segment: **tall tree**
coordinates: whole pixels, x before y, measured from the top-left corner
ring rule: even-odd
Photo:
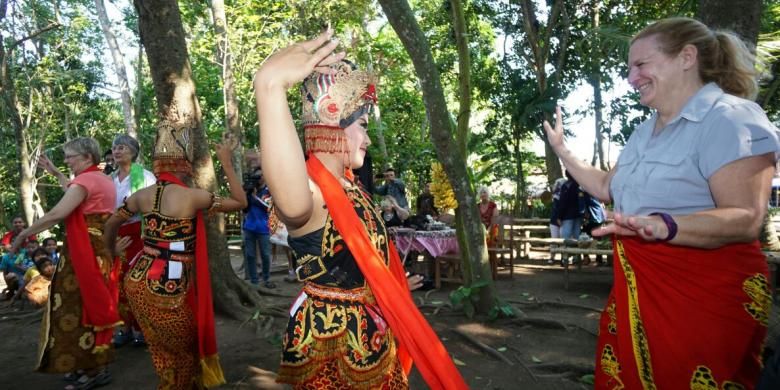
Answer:
[[[408,52],[420,81],[424,101],[431,127],[431,135],[436,153],[446,172],[459,204],[459,212],[463,222],[463,228],[459,233],[460,250],[463,260],[464,284],[479,289],[479,297],[475,305],[478,312],[486,313],[496,305],[496,299],[485,244],[484,228],[481,224],[474,190],[466,168],[466,161],[458,143],[453,138],[454,131],[441,83],[441,77],[431,52],[430,45],[406,0],[378,0],[382,7],[390,23]],[[466,32],[455,30],[462,36],[457,39],[466,39]]]
[[[211,7],[214,29],[216,36],[216,49],[217,63],[221,65],[222,71],[222,87],[224,104],[225,120],[225,131],[239,141],[239,147],[234,151],[233,164],[237,171],[237,173],[241,178],[243,166],[243,141],[243,132],[239,112],[239,104],[236,92],[232,66],[230,45],[224,0],[211,0]]]
[[[178,121],[186,117],[195,125],[191,140],[194,146],[193,177],[193,185],[213,192],[217,190],[215,173],[207,142],[191,70],[185,36],[177,0],[133,0],[139,19],[139,29],[141,40],[145,49],[154,86],[158,118]],[[224,233],[224,225],[220,226],[215,219],[209,218],[206,223],[208,240],[209,264],[211,273],[215,307],[224,314],[237,318],[244,319],[262,305],[259,295],[238,278],[231,266]]]
[[[114,71],[117,76],[125,127],[125,132],[140,142],[136,128],[136,124],[134,111],[126,69],[124,61],[124,57],[121,52],[115,35],[111,28],[111,22],[109,18],[105,7],[104,0],[94,0],[99,21],[107,44],[110,50],[113,62]]]
[[[37,29],[22,37],[18,38],[12,36],[7,37],[0,33],[0,94],[2,98],[5,113],[11,121],[16,142],[17,158],[19,162],[19,190],[22,214],[28,225],[31,224],[36,214],[34,207],[34,193],[37,182],[35,175],[37,160],[37,154],[40,150],[41,139],[37,140],[37,146],[31,149],[29,144],[31,140],[28,131],[32,118],[32,112],[24,121],[19,108],[19,101],[12,73],[13,66],[11,63],[15,50],[27,41],[35,39],[36,37],[60,26],[59,22],[53,21],[44,27]],[[0,23],[4,23],[8,10],[8,0],[0,0]],[[29,102],[34,103],[31,95]]]
[[[762,0],[698,0],[698,5],[697,18],[711,28],[724,29],[733,31],[746,41],[756,45],[761,24],[761,16],[763,7]]]
[[[522,26],[525,32],[525,42],[531,52],[524,54],[535,75],[539,95],[544,96],[549,94],[554,84],[560,84],[566,60],[567,46],[569,35],[569,21],[565,0],[553,0],[547,15],[546,25],[541,22],[537,16],[537,3],[532,0],[520,0],[520,13],[522,21]],[[559,159],[547,142],[546,137],[542,137],[545,144],[545,154],[548,182],[551,183],[563,175]],[[553,40],[557,41],[557,57],[552,57],[554,45]],[[555,73],[551,75],[549,69],[549,65],[554,65]]]

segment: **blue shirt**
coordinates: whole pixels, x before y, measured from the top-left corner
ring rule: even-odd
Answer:
[[[776,154],[780,149],[778,130],[768,119],[762,109],[754,102],[724,93],[715,83],[709,83],[700,89],[685,105],[678,116],[673,119],[657,134],[652,134],[658,117],[657,113],[636,128],[618,159],[615,173],[610,184],[610,192],[616,211],[628,214],[645,215],[654,212],[663,212],[675,215],[684,215],[716,207],[709,185],[709,178],[726,164],[744,158],[772,152]]]
[[[22,249],[18,254],[4,254],[0,260],[0,271],[7,273],[11,272],[17,274],[21,278],[23,278],[24,274],[28,268],[34,266],[34,262],[27,257],[26,250]]]
[[[247,199],[248,201],[248,205],[243,225],[243,229],[258,234],[270,234],[268,223],[270,202],[271,198],[270,193],[266,185],[256,193],[258,194],[248,194]]]

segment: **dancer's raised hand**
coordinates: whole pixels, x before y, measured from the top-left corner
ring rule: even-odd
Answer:
[[[313,71],[328,74],[335,71],[328,66],[344,58],[345,52],[334,52],[338,44],[338,39],[331,39],[333,33],[332,29],[328,28],[315,38],[310,40],[294,43],[276,52],[267,59],[255,75],[255,88],[269,88],[279,87],[286,90],[301,81]]]
[[[564,134],[562,116],[560,106],[556,106],[556,120],[553,128],[546,119],[543,123],[543,126],[546,132],[547,137],[551,147],[555,149],[558,147],[563,146],[564,138]]]

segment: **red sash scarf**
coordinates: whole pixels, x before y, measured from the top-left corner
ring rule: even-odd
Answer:
[[[390,267],[386,266],[383,258],[371,241],[368,234],[339,182],[312,153],[307,160],[308,174],[320,189],[335,226],[342,236],[368,283],[384,316],[398,341],[399,358],[407,374],[411,368],[412,360],[416,363],[420,372],[427,383],[433,389],[464,389],[468,388],[439,339],[415,305],[407,287],[405,273],[392,241],[389,241]]]
[[[83,211],[83,202],[65,218],[66,239],[69,253],[69,260],[73,266],[80,291],[82,306],[82,316],[81,321],[84,326],[92,328],[95,333],[94,353],[108,349],[112,340],[113,328],[121,323],[117,308],[117,296],[118,288],[113,274],[119,264],[113,263],[112,274],[107,278],[103,276],[93,249]],[[99,170],[95,164],[78,174],[86,173]]]
[[[694,388],[697,383],[723,389],[735,383],[752,390],[760,372],[761,347],[766,334],[770,304],[766,261],[757,243],[728,245],[714,251],[646,242],[639,239],[622,237],[614,240],[614,285],[601,319],[597,353],[595,388],[660,389]]]
[[[203,382],[206,387],[211,387],[226,383],[217,353],[212,296],[208,259],[206,230],[202,210],[198,210],[196,216],[196,236],[195,241],[196,245],[195,252],[196,276],[195,285],[188,299],[188,304],[195,315],[198,334],[198,348],[203,378]],[[159,181],[166,181],[180,186],[187,187],[179,178],[167,172],[163,172],[157,175]]]

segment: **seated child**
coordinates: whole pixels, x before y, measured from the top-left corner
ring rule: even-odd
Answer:
[[[57,240],[53,237],[48,237],[42,241],[42,246],[46,251],[54,264],[56,266],[59,260],[59,256],[58,249],[59,251]]]
[[[49,293],[49,288],[52,277],[55,271],[55,266],[48,256],[45,255],[36,261],[35,266],[39,274],[33,277],[25,286],[24,291],[26,298],[31,302],[39,306],[43,306],[48,301]]]
[[[8,254],[3,257],[3,265],[0,267],[6,275],[6,281],[9,290],[6,295],[11,298],[11,304],[22,296],[26,284],[39,274],[33,259],[36,257],[46,256],[46,252],[42,248],[38,248],[37,241],[29,241],[26,248],[20,251],[18,255]],[[10,278],[12,283],[9,283],[9,274],[14,276]]]

